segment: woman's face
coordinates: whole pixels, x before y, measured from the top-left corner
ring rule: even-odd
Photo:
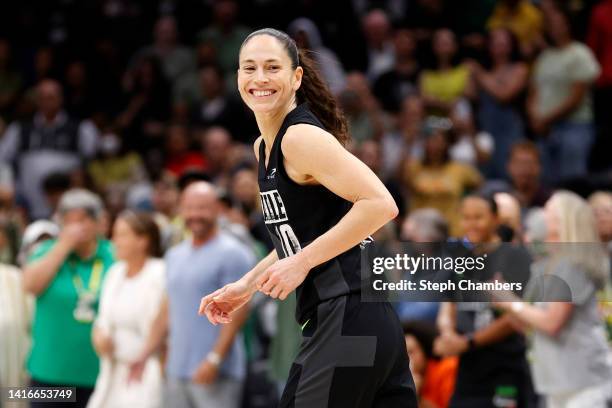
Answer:
[[[559,210],[558,206],[554,200],[550,199],[546,204],[544,208],[544,216],[546,223],[546,229],[547,233],[546,238],[546,242],[559,242],[559,227],[560,217]]]
[[[302,68],[293,69],[289,55],[281,43],[274,37],[266,34],[253,37],[245,44],[240,53],[238,74],[237,79],[239,92],[243,100],[254,113],[273,113],[284,109],[292,103],[295,98],[295,93],[300,87],[302,75]]]
[[[497,217],[493,212],[488,202],[478,197],[469,197],[463,200],[461,208],[461,225],[465,236],[471,243],[478,244],[490,242],[495,235],[498,225],[498,221]]]
[[[497,29],[490,32],[489,51],[493,59],[503,57],[507,58],[510,54],[512,50],[512,43],[511,38],[509,34],[506,30],[502,29]]]
[[[546,13],[547,31],[553,42],[557,45],[561,44],[569,38],[571,38],[571,34],[569,24],[564,15],[560,12],[553,9]]]
[[[434,130],[432,134],[426,139],[425,148],[427,157],[433,162],[439,162],[443,161],[445,156],[448,149],[448,144],[445,136],[443,131],[439,130]]]
[[[147,242],[146,237],[137,235],[131,227],[125,220],[118,218],[114,224],[112,237],[116,252],[117,259],[124,260],[132,257],[137,254],[142,255],[146,254]]]
[[[446,29],[443,29],[436,31],[433,41],[433,46],[434,54],[439,58],[445,58],[449,59],[453,57],[457,50],[457,46],[454,34],[450,30]]]

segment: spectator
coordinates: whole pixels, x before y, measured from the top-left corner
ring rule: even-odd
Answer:
[[[587,172],[587,159],[594,140],[593,117],[589,90],[592,82],[599,76],[600,68],[589,48],[573,39],[571,28],[571,17],[563,7],[553,7],[546,13],[547,31],[552,40],[553,47],[543,51],[535,62],[534,72],[528,99],[528,112],[532,129],[540,138],[540,142],[543,153],[544,177],[554,183],[572,177],[584,176]]]
[[[255,138],[257,130],[253,116],[247,113],[244,104],[235,97],[227,92],[224,83],[224,75],[222,70],[218,66],[210,65],[202,67],[199,71],[199,85],[202,97],[201,100],[192,107],[191,120],[193,124],[199,127],[205,128],[213,126],[220,126],[228,130],[237,141],[245,143],[249,143]]]
[[[22,290],[22,273],[18,268],[0,263],[0,326],[2,330],[2,336],[0,336],[0,387],[27,387],[27,377],[24,366],[31,340],[29,332],[33,308],[33,299]],[[16,407],[26,407],[25,403]]]
[[[102,289],[99,313],[94,324],[92,336],[94,348],[100,359],[100,372],[88,408],[129,406],[148,407],[159,407],[161,400],[162,373],[159,355],[151,356],[143,368],[142,380],[137,384],[129,384],[128,379],[131,364],[144,346],[154,320],[159,311],[165,296],[165,266],[161,258],[160,235],[159,230],[152,217],[146,213],[138,213],[127,209],[119,215],[113,227],[113,242],[115,246],[118,261],[110,268]]]
[[[195,69],[195,59],[192,50],[182,45],[178,41],[178,34],[176,21],[173,16],[166,15],[159,18],[155,24],[153,35],[154,43],[138,51],[132,61],[132,68],[144,57],[155,56],[161,63],[162,69],[165,76],[168,81],[173,84],[183,75],[187,74]]]
[[[594,213],[596,223],[600,239],[604,245],[606,245],[612,261],[612,192],[608,191],[597,191],[589,196],[589,203]]]
[[[85,407],[92,392],[99,369],[98,361],[91,343],[91,328],[98,309],[99,290],[104,280],[107,271],[114,261],[114,254],[109,242],[98,237],[98,219],[103,209],[101,200],[91,192],[74,189],[64,194],[59,204],[58,211],[61,227],[59,238],[46,241],[37,247],[23,271],[24,288],[36,297],[36,306],[32,331],[33,344],[27,365],[31,378],[31,386],[43,387],[60,386],[76,387],[76,407]],[[32,407],[47,406],[41,402],[33,402]]]
[[[232,146],[232,139],[227,130],[221,127],[216,126],[207,129],[202,134],[202,147],[204,156],[208,163],[208,173],[217,186],[225,187],[229,185],[230,175],[229,157]]]
[[[519,105],[526,89],[528,77],[528,67],[520,61],[517,41],[511,31],[501,28],[489,32],[489,54],[490,64],[485,68],[476,62],[470,62],[469,66],[472,80],[476,88],[478,97],[478,111],[477,115],[480,128],[493,136],[495,148],[488,166],[485,166],[485,175],[490,178],[505,179],[507,175],[504,166],[510,151],[511,146],[524,138],[525,131]]]
[[[376,99],[372,93],[365,76],[358,72],[350,72],[347,77],[347,88],[340,93],[339,98],[340,103],[344,111],[348,124],[349,132],[357,146],[366,140],[372,139],[377,140],[381,139],[385,130],[385,125],[381,110]]]
[[[44,198],[42,184],[44,177],[53,172],[68,172],[80,166],[82,160],[93,157],[96,151],[98,140],[98,131],[91,122],[74,120],[62,108],[62,91],[59,83],[53,80],[44,80],[37,85],[37,100],[38,110],[33,119],[25,122],[14,122],[7,129],[0,142],[0,160],[16,163],[18,178],[18,190],[24,197],[30,210],[30,215],[33,219],[48,217],[50,213],[49,203]]]
[[[164,252],[181,241],[186,237],[186,231],[183,221],[178,213],[179,198],[180,192],[178,187],[176,178],[168,173],[163,173],[153,184],[152,203],[155,214],[155,219],[161,229],[162,245]]]
[[[393,113],[399,113],[401,106],[403,100],[407,97],[418,93],[417,83],[421,68],[416,58],[416,48],[417,44],[413,31],[405,28],[397,28],[394,33],[394,50],[395,58],[393,68],[381,74],[379,78],[374,82],[373,91],[385,111]]]
[[[205,171],[207,167],[207,163],[200,153],[192,150],[189,130],[186,126],[179,124],[172,124],[167,128],[166,137],[166,146],[165,151],[166,157],[164,169],[177,178],[181,176],[186,171],[192,170]]]
[[[458,47],[455,35],[452,31],[447,28],[443,28],[436,31],[433,36],[432,45],[435,62],[433,69],[426,69],[422,71],[419,80],[419,88],[429,112],[435,114],[442,116],[447,116],[456,102],[465,94],[469,80],[469,71],[466,66],[458,63]]]
[[[298,47],[304,50],[309,50],[329,88],[334,94],[338,94],[345,87],[346,81],[345,74],[341,63],[335,53],[324,45],[318,28],[309,18],[298,18],[291,22],[287,31],[290,36],[295,40]]]
[[[449,151],[448,130],[431,124],[426,131],[426,137],[424,149],[424,156],[422,160],[410,160],[405,163],[403,171],[403,179],[410,191],[410,204],[411,210],[422,208],[436,208],[449,222],[451,237],[460,235],[459,216],[458,211],[461,198],[467,191],[478,187],[483,180],[477,170],[470,166],[450,160]]]
[[[604,0],[595,5],[592,11],[588,28],[587,43],[593,52],[601,67],[601,74],[595,83],[594,102],[594,117],[597,128],[597,138],[591,159],[593,167],[597,169],[611,169],[608,153],[612,148],[612,119],[609,113],[609,107],[612,102],[612,33],[609,22],[612,21],[612,0]]]
[[[210,41],[218,52],[218,62],[225,75],[235,78],[237,66],[236,63],[241,45],[243,41],[250,32],[249,28],[239,23],[237,20],[239,9],[239,4],[234,0],[219,0],[214,3],[213,8],[213,20],[211,24],[197,35],[198,41]],[[235,80],[232,83],[235,89]]]
[[[530,141],[518,142],[512,147],[507,165],[507,170],[510,177],[511,189],[512,193],[517,197],[521,205],[522,210],[526,210],[534,207],[542,207],[548,199],[552,192],[547,186],[542,183],[541,176],[541,164],[539,151],[536,145]]]
[[[410,360],[410,365],[420,399],[420,406],[424,408],[447,408],[454,389],[458,362],[458,357],[440,358],[433,353],[433,344],[438,332],[434,324],[417,321],[413,321],[403,324],[406,345]]]
[[[543,42],[542,36],[543,24],[542,14],[538,8],[528,0],[500,0],[497,4],[487,23],[488,29],[493,30],[500,28],[510,30],[518,39],[520,43],[521,53],[526,57],[530,57],[534,55]]]
[[[393,43],[391,36],[391,26],[385,11],[378,9],[374,9],[366,14],[362,20],[362,28],[367,46],[368,65],[365,74],[369,82],[374,82],[379,76],[393,67],[395,57]]]
[[[523,233],[521,207],[517,198],[510,194],[505,192],[496,192],[493,197],[498,208],[499,220],[498,234],[502,242],[512,242],[519,243],[523,242]]]
[[[98,114],[101,111],[97,99],[90,86],[88,73],[85,62],[77,60],[69,63],[65,71],[65,108],[69,115],[75,118],[82,119],[94,119],[94,114]]]
[[[203,407],[208,406],[238,408],[241,397],[241,388],[245,373],[245,362],[239,330],[247,316],[247,308],[243,308],[234,315],[232,323],[220,326],[213,326],[207,321],[198,317],[197,312],[202,293],[209,293],[239,278],[253,266],[255,259],[248,249],[231,237],[219,232],[217,224],[218,199],[213,186],[205,182],[193,182],[183,191],[181,207],[182,215],[192,236],[166,253],[167,281],[167,299],[153,325],[149,339],[132,370],[133,376],[138,377],[144,363],[160,345],[166,330],[169,330],[168,355],[166,363],[167,382],[164,395],[164,406],[183,407]]]
[[[450,406],[455,407],[492,407],[492,401],[503,398],[509,406],[528,407],[533,398],[527,361],[525,339],[515,329],[510,318],[499,314],[474,291],[455,291],[454,303],[448,303],[441,308],[439,320],[441,335],[435,340],[434,353],[445,357],[459,355],[459,363],[456,383]],[[467,241],[476,246],[474,251],[480,256],[486,255],[485,268],[460,278],[474,281],[487,282],[497,279],[526,285],[529,278],[530,259],[525,250],[502,244],[498,235],[499,219],[495,201],[488,196],[472,195],[463,199],[461,206],[461,224]]]
[[[597,290],[605,286],[609,278],[609,264],[607,254],[600,245],[594,215],[587,202],[575,194],[567,191],[559,191],[554,194],[545,206],[547,233],[546,242],[553,244],[548,246],[550,256],[533,265],[533,284],[545,276],[555,276],[568,286],[571,293],[570,299],[555,297],[555,293],[547,293],[549,302],[541,302],[542,298],[532,298],[534,286],[527,289],[526,299],[540,302],[534,305],[519,301],[497,303],[510,316],[534,329],[532,369],[536,390],[546,397],[547,407],[606,407],[612,396],[612,364],[608,358],[610,350],[597,304]]]
[[[450,116],[452,124],[452,144],[449,150],[451,159],[474,167],[484,167],[491,161],[491,157],[497,150],[497,145],[492,135],[488,132],[477,128],[472,112],[472,108],[466,100],[461,100],[453,108]]]

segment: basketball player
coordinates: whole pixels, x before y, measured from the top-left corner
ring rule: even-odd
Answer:
[[[253,144],[259,165],[259,183],[264,219],[275,246],[273,251],[241,279],[218,290],[202,299],[199,312],[206,315],[213,324],[230,322],[232,312],[245,305],[256,290],[275,298],[284,299],[295,289],[297,298],[296,318],[302,327],[304,339],[290,372],[279,406],[300,408],[371,407],[389,408],[418,406],[401,327],[393,309],[388,303],[362,303],[360,297],[360,245],[366,245],[370,235],[396,216],[398,211],[395,203],[382,183],[368,167],[342,147],[348,140],[346,121],[309,57],[297,49],[295,42],[283,32],[267,28],[251,33],[243,43],[239,54],[238,87],[242,98],[255,115],[261,135]]]

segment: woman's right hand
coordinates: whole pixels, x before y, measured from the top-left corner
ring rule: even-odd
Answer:
[[[100,356],[104,356],[111,355],[114,349],[113,339],[105,333],[100,329],[94,327],[93,334],[93,343],[96,353]]]
[[[216,325],[220,323],[224,324],[231,322],[231,314],[246,304],[251,298],[255,290],[245,281],[242,279],[235,282],[228,284],[214,292],[202,298],[198,313],[207,317],[212,324]]]

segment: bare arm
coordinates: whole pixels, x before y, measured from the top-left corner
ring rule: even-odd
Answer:
[[[546,308],[539,308],[526,303],[520,303],[519,308],[513,309],[511,303],[504,303],[500,306],[509,312],[513,318],[515,318],[539,331],[540,331],[552,337],[556,337],[560,332],[571,317],[573,310],[573,304],[568,302],[550,302]]]
[[[519,64],[512,69],[512,74],[507,76],[506,81],[500,82],[492,75],[483,70],[478,70],[476,76],[477,81],[484,90],[502,103],[508,103],[515,99],[518,94],[525,88],[528,78],[528,68],[523,64]]]
[[[583,100],[589,88],[589,84],[585,82],[575,82],[568,97],[561,102],[553,111],[547,114],[544,118],[546,122],[551,124],[562,119],[574,111],[580,104]]]
[[[165,295],[161,303],[159,311],[152,324],[148,337],[141,355],[141,360],[145,360],[158,350],[162,343],[168,331],[168,300]]]

